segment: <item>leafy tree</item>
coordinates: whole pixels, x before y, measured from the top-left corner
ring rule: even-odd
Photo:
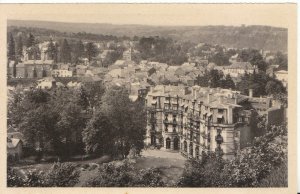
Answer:
[[[106,67],[107,67],[113,64],[118,60],[122,58],[122,53],[117,51],[114,51],[107,53],[107,55],[103,61],[103,66]]]
[[[101,100],[102,104],[100,110],[106,117],[110,119],[112,126],[111,130],[113,135],[112,139],[114,143],[114,155],[121,155],[124,159],[128,155],[131,148],[135,147],[138,153],[143,147],[143,143],[145,131],[145,124],[146,122],[145,111],[140,103],[136,104],[130,101],[128,92],[125,88],[117,87],[113,87],[106,91]]]
[[[27,50],[29,57],[29,59],[33,60],[37,60],[40,59],[40,50],[38,46],[36,45],[34,45],[29,48]]]
[[[71,50],[67,40],[65,39],[64,39],[61,46],[60,51],[61,62],[66,63],[70,63],[71,61]]]
[[[112,131],[112,125],[110,121],[110,119],[105,116],[100,112],[96,112],[88,123],[86,127],[83,131],[82,133],[83,141],[85,145],[85,149],[86,153],[91,154],[103,155],[104,154],[112,154],[112,151],[114,144],[112,140],[113,136]]]
[[[175,43],[172,39],[168,38],[154,37],[141,37],[137,46],[137,50],[139,50],[141,55],[141,59],[148,60],[156,61],[173,65],[177,65],[181,64],[186,61],[187,61],[187,57],[186,54],[188,51],[188,47],[183,44]]]
[[[221,87],[227,89],[235,89],[235,84],[230,75],[228,73],[225,77],[225,80],[221,80]]]
[[[219,84],[222,77],[223,77],[223,73],[222,75],[218,70],[214,70],[214,69],[210,71],[209,74],[209,86],[213,88],[219,87],[221,85]]]
[[[86,83],[81,86],[79,93],[80,96],[79,103],[85,110],[91,111],[93,112],[97,106],[98,108],[101,102],[101,99],[105,91],[105,88],[103,84],[99,83]]]
[[[285,88],[282,83],[281,81],[275,79],[271,79],[273,80],[268,81],[265,87],[265,89],[267,93],[267,94],[272,95],[274,95],[275,97],[276,94],[285,93]]]
[[[65,105],[60,113],[60,118],[57,124],[57,127],[59,131],[59,135],[62,142],[56,150],[60,150],[60,155],[64,157],[67,157],[73,154],[80,153],[82,144],[82,138],[81,133],[85,126],[85,119],[82,117],[81,112],[81,107],[71,102]]]
[[[209,57],[209,61],[214,63],[219,66],[229,65],[229,56],[226,55],[223,51],[222,49],[221,51],[220,51],[215,54],[210,58]]]
[[[8,51],[7,55],[9,60],[15,60],[15,42],[13,37],[12,34],[13,33],[9,33],[8,47]]]
[[[97,52],[97,50],[95,46],[92,42],[88,42],[90,43],[87,43],[86,48],[86,55],[90,63],[92,60],[92,58],[96,56]]]
[[[288,57],[287,55],[282,53],[283,52],[277,52],[275,55],[274,61],[273,59],[271,62],[271,63],[279,65],[279,68],[277,69],[282,70],[288,70]]]
[[[200,86],[204,87],[208,87],[209,85],[209,78],[208,73],[206,70],[203,76],[198,75],[197,78],[196,83]]]
[[[29,110],[25,115],[20,126],[21,132],[23,133],[25,142],[32,147],[37,148],[39,152],[43,154],[44,152],[52,150],[57,145],[58,139],[58,135],[56,129],[56,124],[58,120],[58,113],[53,111],[49,106],[43,104],[32,110]],[[57,151],[59,151],[59,147],[58,149]]]
[[[257,66],[258,69],[265,72],[267,67],[267,65],[259,51],[254,49],[246,49],[248,50],[243,50],[239,53],[239,57],[242,61],[246,62],[250,62],[253,66]]]

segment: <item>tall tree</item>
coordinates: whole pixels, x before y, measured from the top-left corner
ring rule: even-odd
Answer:
[[[65,39],[64,39],[61,46],[60,52],[61,54],[60,53],[61,57],[61,62],[66,63],[70,63],[71,61],[71,50],[67,40]]]
[[[9,60],[15,60],[15,43],[12,33],[9,33],[8,47],[8,51],[7,55]]]
[[[92,58],[96,56],[97,52],[97,50],[95,46],[92,42],[88,42],[90,43],[87,43],[86,48],[86,55],[89,61],[90,63],[92,59]]]
[[[114,144],[112,140],[113,136],[112,131],[112,125],[109,119],[103,113],[99,112],[94,112],[93,116],[89,122],[88,121],[87,127],[83,130],[82,135],[86,153],[91,154],[103,155],[104,154],[113,154],[113,150]]]
[[[112,126],[112,133],[113,133],[116,151],[115,154],[120,154],[124,158],[128,155],[131,148],[134,147],[138,150],[137,151],[141,150],[143,146],[143,142],[145,130],[145,122],[146,124],[145,116],[145,112],[143,109],[143,107],[138,104],[135,104],[130,101],[128,92],[125,88],[117,87],[112,87],[103,95],[102,100],[101,112],[111,120]]]
[[[18,36],[17,42],[16,45],[16,56],[20,59],[23,55],[23,43],[22,36]]]
[[[48,48],[47,52],[49,57],[50,57],[51,60],[54,60],[54,62],[57,62],[57,49],[56,44],[53,42],[52,37],[49,42]]]
[[[79,40],[76,44],[74,50],[74,58],[73,62],[75,63],[79,63],[79,59],[83,57],[84,55],[84,46],[81,40]]]
[[[31,47],[31,46],[35,45],[35,37],[30,33],[27,40],[26,44],[27,48]]]
[[[222,88],[231,89],[235,89],[235,84],[230,75],[228,73],[225,77],[225,80],[223,80],[223,85],[221,86]]]
[[[81,133],[83,129],[85,126],[85,120],[82,116],[81,111],[81,107],[77,105],[72,102],[71,102],[67,104],[66,104],[62,107],[62,111],[60,113],[60,118],[57,124],[58,131],[61,141],[62,147],[61,147],[56,150],[61,150],[60,155],[67,157],[77,152],[77,153],[81,151],[81,144],[82,138]]]

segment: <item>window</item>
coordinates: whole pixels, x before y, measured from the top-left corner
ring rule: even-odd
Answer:
[[[222,109],[218,109],[218,113],[221,114],[223,114],[224,110]]]
[[[224,122],[224,118],[222,116],[221,118],[217,118],[217,123],[219,124],[223,124]]]

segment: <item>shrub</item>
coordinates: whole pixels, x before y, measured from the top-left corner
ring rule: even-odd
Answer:
[[[288,171],[287,164],[286,162],[271,172],[270,175],[265,178],[260,182],[259,186],[262,187],[287,187],[288,185]]]
[[[77,183],[79,182],[79,177],[80,173],[79,170],[76,169],[76,165],[72,163],[55,163],[47,173],[46,172],[45,179],[47,186],[56,187],[69,187],[73,186]]]
[[[112,162],[104,164],[99,167],[99,173],[96,177],[91,179],[86,182],[85,186],[100,187],[154,187],[163,186],[164,184],[161,178],[159,169],[154,169],[138,170],[134,168],[132,164],[127,160],[123,160],[125,161]]]
[[[75,185],[79,180],[79,172],[76,168],[74,164],[70,163],[55,163],[50,169],[50,170],[46,172],[40,171],[38,170],[30,171],[26,174],[24,178],[20,178],[20,174],[21,173],[16,170],[9,168],[8,167],[8,172],[7,183],[8,187],[70,187]]]
[[[17,173],[17,171],[9,167],[8,166],[7,173],[7,187],[20,187],[24,185],[24,181],[23,180]]]
[[[284,180],[284,178],[287,182],[287,170],[282,165],[286,162],[287,154],[287,143],[286,139],[287,131],[286,126],[272,126],[268,128],[266,134],[255,139],[252,146],[244,149],[233,160],[227,161],[217,157],[212,153],[207,156],[202,156],[202,160],[190,160],[188,161],[184,170],[183,176],[178,183],[178,186],[193,187],[243,187],[274,186],[288,185]],[[282,176],[279,179],[274,173],[274,171],[281,171]]]

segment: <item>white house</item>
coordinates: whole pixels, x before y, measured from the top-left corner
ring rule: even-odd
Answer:
[[[275,75],[277,79],[281,81],[286,88],[288,81],[288,71],[284,70],[281,70],[279,71],[274,72]]]

